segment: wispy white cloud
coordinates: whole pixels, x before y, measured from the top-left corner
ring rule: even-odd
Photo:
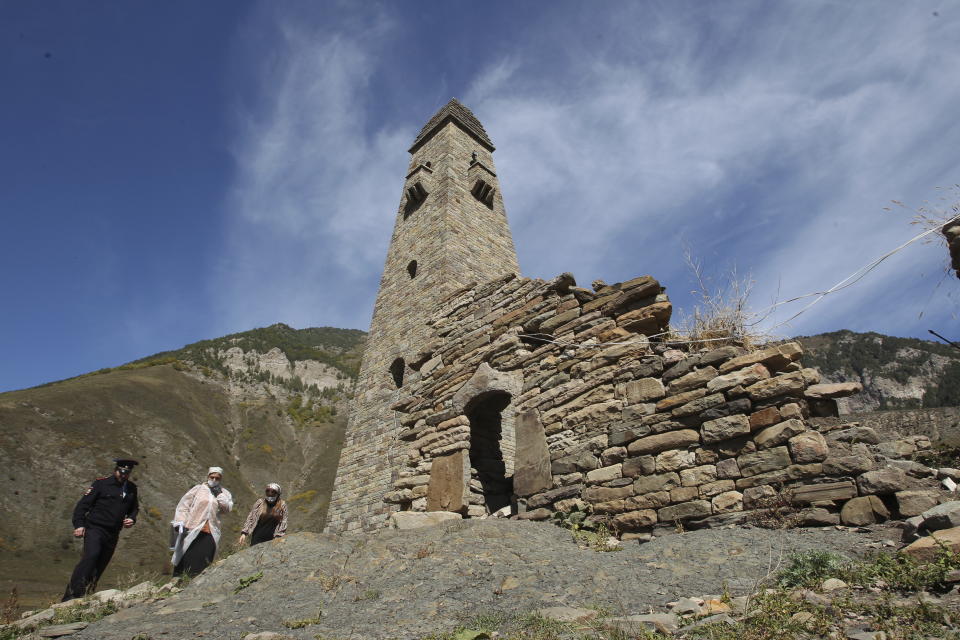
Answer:
[[[227,210],[224,258],[214,284],[223,301],[223,326],[239,328],[282,321],[299,326],[326,325],[366,327],[377,277],[384,260],[395,204],[406,161],[404,151],[413,134],[412,129],[370,131],[370,79],[378,67],[376,42],[390,33],[393,26],[383,14],[349,19],[337,25],[307,14],[285,15],[268,10],[257,18],[276,21],[275,55],[264,62],[256,88],[257,102],[243,106],[238,118],[238,136],[234,151],[237,171]]]
[[[756,303],[823,289],[914,233],[905,217],[881,211],[891,198],[917,203],[960,175],[960,126],[953,117],[960,90],[950,71],[960,66],[960,18],[944,10],[938,17],[918,4],[874,3],[867,5],[808,2],[777,5],[744,2],[718,7],[612,3],[599,13],[577,4],[558,8],[504,36],[474,77],[459,79],[465,102],[478,114],[498,147],[496,162],[524,274],[545,277],[572,270],[582,282],[652,273],[667,285],[676,302],[687,305],[689,282],[682,255],[685,243],[718,271],[733,263],[756,279]],[[454,25],[447,41],[430,41],[430,60],[403,52],[397,35],[414,28],[407,15],[353,14],[337,23],[276,12],[275,50],[255,92],[262,98],[243,112],[236,149],[237,175],[230,201],[224,262],[217,279],[227,327],[239,328],[281,320],[300,325],[367,326],[407,162],[405,150],[421,122],[399,124],[377,112],[371,95],[396,88],[377,79],[403,77],[420,84],[428,96],[457,71],[444,67],[432,86],[426,68],[460,46]],[[918,310],[926,308],[926,318],[947,319],[956,300],[928,295],[945,255],[923,246],[891,260],[858,285],[822,303],[787,330],[802,333],[852,326],[894,333],[919,333]]]
[[[845,5],[805,3],[770,9],[760,25],[749,10],[709,12],[694,18],[678,12],[652,16],[646,9],[614,11],[608,28],[631,23],[649,48],[636,50],[627,40],[584,44],[551,22],[540,32],[531,28],[527,51],[550,50],[549,41],[563,42],[568,66],[558,70],[534,54],[493,61],[467,95],[499,145],[497,160],[523,266],[530,274],[546,276],[568,268],[586,282],[596,277],[623,278],[642,270],[659,276],[684,303],[681,237],[715,267],[735,263],[757,279],[757,300],[822,290],[914,233],[906,219],[881,211],[893,197],[919,201],[938,185],[954,183],[960,173],[960,130],[951,112],[960,101],[960,88],[946,70],[960,66],[960,51],[952,44],[960,34],[960,19],[935,15],[917,5]],[[884,265],[861,283],[818,305],[787,328],[787,332],[809,332],[857,324],[888,332],[919,332],[916,317],[924,307],[928,315],[945,319],[956,300],[928,295],[944,255],[919,247]]]

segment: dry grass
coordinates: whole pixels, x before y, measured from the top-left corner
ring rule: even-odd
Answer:
[[[691,312],[680,311],[680,322],[671,328],[671,341],[690,343],[691,348],[711,348],[730,345],[740,346],[752,350],[773,338],[758,330],[758,325],[764,318],[757,318],[756,314],[750,311],[749,300],[755,282],[749,275],[743,276],[733,267],[718,281],[706,275],[701,261],[693,257],[688,248],[685,252],[685,260],[694,281],[694,288],[690,291],[697,301]]]

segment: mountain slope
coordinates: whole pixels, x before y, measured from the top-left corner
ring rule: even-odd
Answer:
[[[80,542],[71,538],[70,512],[93,477],[111,472],[113,456],[130,456],[142,461],[133,474],[143,497],[138,525],[122,534],[120,547],[105,577],[104,587],[133,572],[160,572],[166,561],[167,527],[177,500],[187,488],[203,480],[208,466],[224,466],[224,485],[234,493],[236,511],[225,519],[224,540],[231,545],[246,514],[267,481],[279,481],[291,506],[291,531],[321,528],[339,457],[350,394],[364,334],[358,331],[317,329],[298,330],[278,325],[199,343],[122,366],[31,389],[0,394],[0,459],[11,490],[0,493],[0,547],[2,588],[18,584],[22,600],[49,596],[61,589],[79,555]]]
[[[910,338],[891,337],[875,333],[858,333],[842,330],[797,339],[805,348],[804,365],[818,368],[827,382],[859,381],[865,387],[862,393],[844,401],[847,412],[873,410],[952,406],[960,406],[960,350],[941,343]]]

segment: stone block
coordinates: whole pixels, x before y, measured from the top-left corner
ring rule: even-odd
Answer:
[[[836,476],[841,475],[846,475],[855,476],[875,468],[874,460],[870,457],[865,455],[849,455],[851,456],[828,457],[822,461],[824,474]]]
[[[847,428],[834,431],[829,434],[829,439],[836,441],[842,442],[876,444],[880,443],[880,437],[873,428],[858,425]]]
[[[719,456],[716,451],[709,449],[699,448],[695,450],[697,465],[715,464],[719,460]]]
[[[461,450],[434,459],[431,469],[427,495],[427,506],[428,512],[439,512],[446,511],[460,513],[466,509],[469,501],[469,484],[470,474],[469,455],[467,451]]]
[[[648,435],[652,432],[649,425],[635,424],[625,428],[623,424],[613,424],[609,430],[609,442],[610,446],[626,445],[640,437]]]
[[[807,431],[790,438],[788,442],[788,448],[794,461],[801,464],[806,463],[821,462],[827,458],[829,451],[825,438],[819,432],[813,431]],[[797,419],[790,419],[796,422]]]
[[[770,378],[770,373],[762,364],[756,364],[749,367],[726,374],[715,377],[707,383],[707,389],[710,393],[728,390],[738,386],[742,386],[746,387],[766,379]]]
[[[586,478],[587,484],[599,484],[613,480],[622,477],[621,468],[621,464],[616,464],[611,466],[599,468],[591,471],[586,474]]]
[[[671,500],[670,491],[658,491],[632,497],[627,499],[627,503],[632,505],[632,509],[656,509],[670,504]]]
[[[658,474],[638,477],[633,485],[633,493],[640,495],[648,493],[672,489],[680,485],[680,479],[678,474],[674,472]]]
[[[730,359],[721,365],[719,369],[721,374],[758,363],[764,364],[772,370],[777,371],[790,363],[799,359],[803,352],[802,348],[796,341],[770,347]]]
[[[700,388],[689,391],[669,396],[659,401],[656,405],[656,411],[661,412],[665,412],[672,411],[673,409],[708,395],[705,388]]]
[[[671,522],[706,517],[712,514],[712,506],[710,502],[705,500],[694,500],[689,502],[663,507],[657,511],[658,519],[662,522]]]
[[[656,455],[656,471],[660,473],[673,471],[677,471],[691,467],[696,464],[695,454],[693,451],[673,449]]]
[[[724,404],[726,399],[722,393],[717,393],[693,400],[672,410],[671,415],[678,418],[688,416],[692,416]]]
[[[806,427],[801,421],[794,419],[790,419],[766,428],[761,431],[754,436],[754,440],[760,450],[766,449],[786,443],[789,439],[806,431]]]
[[[768,407],[750,414],[749,421],[751,430],[758,430],[779,423],[782,419],[781,414],[777,407]]]
[[[909,488],[911,484],[907,476],[901,471],[894,469],[879,469],[881,470],[869,471],[860,475],[857,479],[857,485],[861,495],[885,495],[892,494]]]
[[[699,489],[695,487],[686,486],[688,487],[677,487],[670,490],[669,494],[671,503],[679,503],[697,499],[699,496]]]
[[[889,512],[881,500],[874,495],[851,498],[845,503],[840,513],[840,518],[842,523],[849,526],[864,526],[888,519]]]
[[[657,523],[657,512],[652,509],[644,509],[623,513],[613,518],[612,523],[615,529],[619,531],[640,529],[651,526]]]
[[[815,384],[808,387],[804,393],[805,397],[811,399],[833,399],[847,397],[862,392],[862,385],[858,382],[840,382],[842,383],[822,384]]]
[[[766,485],[760,485],[744,489],[743,493],[744,509],[754,509],[766,506],[766,504],[777,496],[777,492],[772,486]]]
[[[784,468],[790,465],[791,461],[787,447],[781,446],[749,454],[741,455],[737,460],[742,476],[747,477]]]
[[[664,353],[664,363],[666,366],[669,355],[670,366],[663,372],[662,377],[665,382],[669,382],[693,371],[701,362],[699,355],[690,355],[678,350],[670,350]]]
[[[629,404],[645,403],[662,399],[666,394],[663,383],[658,378],[642,378],[642,379],[630,381],[626,385],[625,393],[626,399]]]
[[[699,418],[704,421],[712,420],[723,417],[739,414],[746,414],[750,412],[751,406],[751,402],[745,398],[734,400],[718,405],[700,413]]]
[[[703,443],[714,443],[750,433],[750,424],[746,416],[737,414],[708,421],[702,425]]]
[[[786,395],[797,396],[801,395],[803,391],[806,387],[806,383],[802,372],[794,372],[767,379],[746,387],[746,391],[753,402]]]
[[[600,459],[602,466],[609,466],[623,462],[627,455],[626,447],[620,446],[613,446],[601,452]]]
[[[462,515],[448,511],[426,512],[400,511],[391,513],[389,517],[390,528],[394,529],[405,530],[433,526],[446,521],[462,519]]]
[[[799,510],[796,515],[799,526],[807,527],[826,526],[835,526],[840,524],[840,516],[836,513],[832,513],[825,508],[819,507],[811,507]]]
[[[699,486],[699,496],[702,498],[710,498],[725,492],[736,490],[736,486],[734,481],[729,479],[723,479],[707,483]]]
[[[735,458],[728,458],[726,459],[720,460],[716,463],[717,477],[723,479],[735,479],[741,477],[739,467]]]
[[[699,443],[700,437],[699,432],[689,429],[683,429],[649,436],[631,442],[627,447],[629,456],[659,453],[667,450],[685,448]]]
[[[652,335],[661,331],[669,322],[672,312],[672,304],[668,302],[656,302],[645,307],[624,313],[617,318],[617,325],[629,331],[646,335]]]
[[[877,445],[877,451],[885,457],[894,459],[901,458],[906,458],[914,454],[918,450],[913,442],[906,440],[897,440],[895,441],[882,442]]]
[[[535,509],[541,507],[545,507],[560,500],[576,497],[583,492],[585,499],[587,490],[584,490],[583,485],[569,485],[540,493],[530,497],[527,501],[527,505],[529,509]],[[623,497],[622,495],[609,498]],[[599,490],[603,488],[590,488]],[[618,490],[609,490],[612,491],[620,491]]]
[[[857,489],[855,484],[851,481],[837,482],[809,485],[793,488],[790,492],[793,503],[806,504],[817,502],[830,501],[843,501],[857,496]]]
[[[638,457],[626,458],[622,464],[622,474],[626,477],[637,477],[643,475],[650,475],[656,471],[656,458],[652,455],[647,455]]]
[[[521,520],[543,521],[549,519],[554,514],[551,510],[541,507],[520,513],[517,517]]]
[[[612,488],[608,487],[588,487],[582,491],[582,495],[583,499],[592,503],[606,502],[628,498],[636,493],[633,486],[629,486]]]
[[[667,388],[668,393],[672,395],[698,388],[706,385],[717,376],[717,370],[713,367],[709,366],[704,368],[695,370],[680,377],[670,382]]]
[[[717,479],[716,465],[703,465],[683,470],[680,473],[681,482],[682,486],[697,486],[713,482]]]
[[[716,495],[711,501],[711,505],[714,513],[725,513],[739,511],[743,511],[743,494],[735,490]]]
[[[938,492],[934,490],[907,490],[894,493],[897,505],[897,510],[900,516],[905,517],[910,517],[920,515],[937,505],[938,499]],[[956,526],[960,526],[959,521]]]

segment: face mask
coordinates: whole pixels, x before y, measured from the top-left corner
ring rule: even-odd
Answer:
[[[220,480],[208,479],[207,483],[210,488],[216,488],[220,486]]]
[[[268,504],[272,505],[276,503],[279,497],[275,496],[266,496],[265,499]]]

